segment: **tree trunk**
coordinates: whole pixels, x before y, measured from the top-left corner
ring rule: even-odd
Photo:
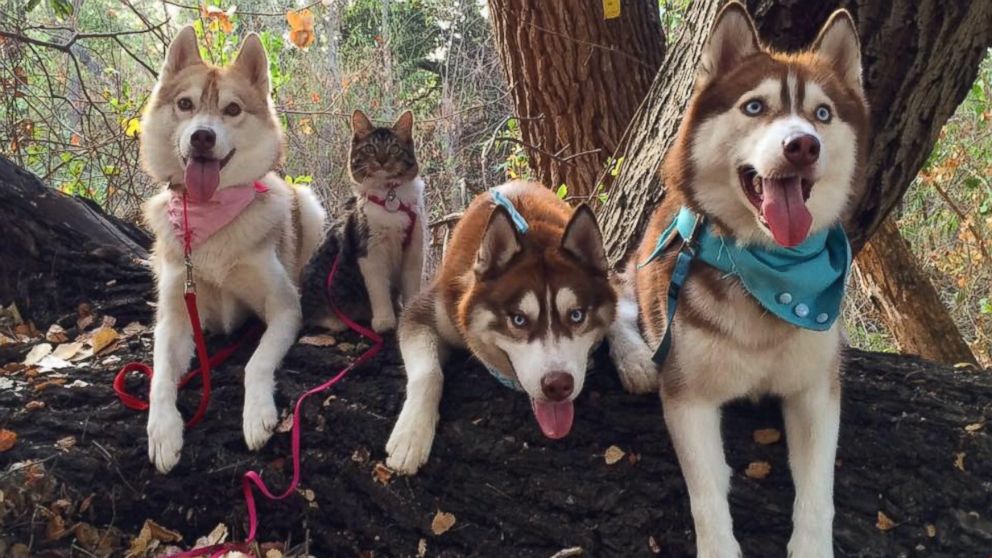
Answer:
[[[640,105],[663,58],[664,44],[657,1],[649,0],[623,0],[619,17],[605,20],[603,0],[548,1],[544,0],[489,0],[489,7],[495,31],[495,38],[514,103],[523,142],[527,148],[530,164],[538,180],[553,188],[565,183],[571,196],[587,196],[595,193],[598,180],[608,160],[620,143],[627,124]]]
[[[37,178],[0,155],[0,250],[0,306],[15,303],[23,316],[41,326],[52,323],[69,314],[75,315],[79,303],[101,300],[102,307],[96,309],[123,319],[146,319],[150,316],[153,284],[151,271],[142,261],[148,257],[146,249],[150,244],[149,235],[138,228],[106,214],[93,201],[67,195],[47,187]]]
[[[977,365],[976,360],[935,289],[919,267],[907,241],[903,238],[893,220],[887,219],[863,248],[856,263],[873,304],[880,312],[900,352],[914,354],[938,362],[949,364],[965,362]]]
[[[854,250],[858,251],[901,198],[931,151],[940,130],[962,100],[977,75],[978,66],[992,40],[992,2],[956,0],[837,0],[803,3],[801,10],[793,0],[748,0],[762,38],[778,49],[792,49],[808,45],[830,13],[840,7],[852,11],[861,33],[865,82],[871,108],[872,140],[866,176],[869,187],[863,199],[856,201],[856,209],[848,228]],[[638,243],[648,216],[663,193],[656,171],[676,132],[701,50],[720,0],[693,1],[685,23],[692,28],[682,30],[633,125],[629,140],[617,151],[627,161],[609,193],[609,200],[600,212],[609,256],[614,263],[620,261]]]

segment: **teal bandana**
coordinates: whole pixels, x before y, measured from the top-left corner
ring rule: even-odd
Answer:
[[[692,260],[696,259],[741,281],[748,292],[765,309],[787,323],[809,330],[822,331],[829,330],[839,315],[851,259],[850,245],[841,225],[814,234],[801,244],[792,248],[740,245],[728,238],[715,235],[702,217],[683,206],[673,222],[663,231],[653,252],[643,266],[658,258],[676,233],[684,239],[673,272],[668,295],[668,327],[662,342],[655,354],[655,361],[660,364],[666,358],[671,346],[671,324],[680,291]]]

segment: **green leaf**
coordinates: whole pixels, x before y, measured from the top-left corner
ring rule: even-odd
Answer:
[[[49,0],[49,5],[52,10],[58,19],[66,19],[72,16],[74,9],[72,3],[68,0]]]
[[[607,202],[609,198],[608,194],[604,192],[600,192],[597,197],[598,199],[601,203],[605,203]]]
[[[564,200],[568,194],[568,190],[567,185],[563,183],[557,188],[556,194],[558,198]]]
[[[25,6],[24,10],[26,11],[24,12],[30,12],[36,8],[40,3],[40,0],[29,0]]]
[[[992,300],[986,297],[979,300],[980,312],[987,315],[992,315]]]

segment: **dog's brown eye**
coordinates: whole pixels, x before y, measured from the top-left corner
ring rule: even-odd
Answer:
[[[182,97],[177,102],[177,108],[182,111],[188,111],[193,109],[193,104],[192,100],[186,97]]]
[[[510,316],[510,320],[512,324],[516,327],[520,328],[525,327],[528,323],[528,318],[524,314],[520,313],[515,313]]]
[[[231,102],[227,105],[224,110],[225,115],[233,117],[238,116],[242,112],[242,108],[236,103]]]

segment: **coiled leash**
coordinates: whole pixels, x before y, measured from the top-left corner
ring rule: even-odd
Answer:
[[[242,481],[242,489],[249,518],[249,528],[247,540],[241,543],[223,543],[173,554],[166,558],[194,558],[208,555],[212,558],[217,558],[232,550],[262,558],[253,551],[258,529],[258,517],[253,486],[270,500],[283,500],[296,491],[300,481],[301,441],[301,412],[303,403],[311,396],[324,392],[342,380],[350,371],[374,358],[383,348],[383,338],[374,331],[359,324],[342,312],[331,300],[331,289],[341,258],[340,253],[336,257],[324,283],[332,311],[349,329],[370,341],[372,345],[351,363],[339,371],[327,381],[303,393],[297,400],[294,406],[291,434],[291,448],[293,476],[285,491],[280,494],[273,493],[264,482],[258,472],[250,471],[244,474]],[[260,333],[260,328],[249,332],[235,343],[224,348],[212,357],[208,355],[196,306],[196,293],[191,255],[192,249],[192,233],[189,226],[187,198],[185,192],[182,197],[184,224],[183,238],[186,273],[186,285],[184,296],[193,331],[200,366],[186,374],[179,383],[180,389],[199,374],[202,378],[203,388],[197,411],[187,423],[187,427],[195,426],[204,417],[209,402],[211,369],[224,361],[247,341]],[[154,370],[145,363],[131,362],[123,367],[114,379],[114,389],[122,403],[128,408],[141,411],[148,410],[149,403],[126,392],[124,384],[127,374],[137,371],[151,378]]]

